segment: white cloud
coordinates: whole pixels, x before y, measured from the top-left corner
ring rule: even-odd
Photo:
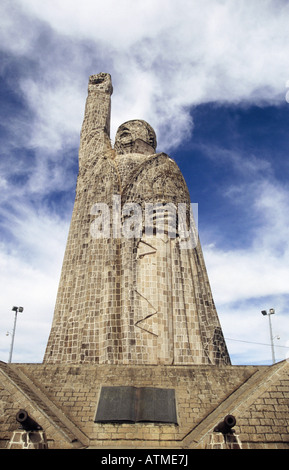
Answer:
[[[232,185],[225,196],[230,198],[233,194],[232,202],[238,208],[242,204],[245,215],[250,214],[251,219],[259,222],[252,227],[252,222],[248,220],[248,226],[244,230],[252,229],[250,242],[248,247],[236,249],[221,247],[211,238],[211,243],[205,249],[207,266],[214,284],[219,302],[225,303],[258,297],[262,297],[288,293],[289,269],[289,229],[288,225],[289,199],[289,188],[282,185],[273,178],[267,179],[264,175],[254,178],[254,171],[250,179],[240,187]],[[260,161],[256,168],[266,166]],[[246,159],[242,160],[246,168]],[[237,200],[236,192],[241,196]],[[239,170],[243,173],[243,167]]]
[[[85,38],[106,43],[111,43],[115,50],[122,50],[127,48],[146,37],[153,37],[157,35],[160,30],[164,30],[171,20],[172,15],[175,11],[173,4],[163,0],[156,2],[152,0],[146,0],[146,2],[135,2],[131,0],[108,0],[102,3],[91,0],[85,0],[81,3],[74,1],[64,0],[60,3],[56,0],[44,1],[41,6],[36,0],[21,0],[19,3],[36,17],[46,22],[54,28],[58,33],[69,36],[74,36],[81,40]]]
[[[288,253],[283,257],[275,257],[268,248],[268,251],[263,250],[261,245],[260,249],[254,249],[224,251],[215,247],[205,250],[206,254],[207,268],[210,274],[216,296],[216,301],[223,303],[234,302],[240,300],[266,296],[276,294],[287,294],[288,290],[289,269],[288,258]],[[257,240],[253,241],[257,244]]]
[[[49,150],[50,154],[65,148],[78,147],[81,121],[81,116],[83,113],[83,92],[78,89],[76,84],[70,82],[69,78],[58,79],[57,83],[53,84],[48,80],[47,84],[45,79],[35,82],[31,76],[30,78],[21,81],[20,88],[26,99],[28,105],[32,111],[35,117],[32,123],[33,129],[30,142],[31,148],[39,148]]]
[[[61,267],[68,230],[69,221],[49,214],[44,210],[37,213],[26,205],[18,207],[18,214],[10,214],[7,227],[10,231],[10,242],[0,243],[0,280],[1,288],[0,309],[1,313],[0,322],[0,360],[7,361],[12,336],[6,336],[7,331],[11,333],[13,328],[14,314],[11,310],[14,305],[24,307],[24,312],[18,315],[17,326],[17,332],[15,340],[15,355],[13,352],[13,360],[21,362],[41,362],[49,333],[54,309]]]
[[[268,364],[272,363],[271,341],[268,317],[261,314],[261,310],[268,310],[275,307],[275,315],[271,316],[272,331],[273,335],[274,353],[276,362],[284,360],[288,357],[289,349],[289,328],[287,315],[280,313],[283,309],[283,303],[282,298],[274,297],[272,298],[264,298],[248,302],[241,302],[233,305],[225,305],[220,309],[222,322],[222,326],[231,358],[233,364]]]
[[[254,102],[285,100],[285,84],[288,77],[289,58],[287,51],[289,32],[287,27],[289,8],[287,3],[269,1],[239,2],[204,0],[201,7],[199,2],[190,0],[137,2],[133,0],[108,0],[102,3],[89,0],[83,2],[44,0],[40,4],[38,0],[18,0],[12,9],[10,2],[4,2],[2,7],[4,28],[1,37],[3,48],[13,54],[24,56],[37,62],[37,68],[26,72],[27,77],[20,77],[20,86],[35,115],[34,125],[39,120],[32,139],[33,144],[57,146],[69,142],[69,132],[73,143],[78,132],[78,118],[83,107],[85,73],[112,72],[115,91],[113,98],[113,133],[117,126],[133,114],[148,120],[157,129],[160,144],[167,151],[188,136],[193,127],[188,108],[193,105],[210,101],[225,102],[239,102],[243,100]],[[172,128],[175,134],[171,139]],[[23,8],[16,9],[17,4]]]

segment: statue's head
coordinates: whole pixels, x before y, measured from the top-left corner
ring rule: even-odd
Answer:
[[[117,154],[137,153],[141,153],[147,155],[155,153],[156,148],[157,144],[156,139],[156,135],[153,129],[146,121],[140,120],[132,120],[126,122],[119,127],[116,134],[115,143],[114,147]]]

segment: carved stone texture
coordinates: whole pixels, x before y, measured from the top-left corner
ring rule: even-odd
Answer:
[[[156,136],[151,126],[143,120],[129,121],[118,127],[114,149],[109,138],[110,104],[112,89],[110,75],[101,74],[90,77],[79,151],[79,173],[77,182],[75,203],[68,237],[52,326],[44,358],[44,363],[170,364],[231,364],[213,300],[202,252],[199,241],[191,248],[182,249],[182,237],[177,224],[175,236],[171,236],[172,221],[177,220],[169,210],[164,215],[164,230],[160,236],[157,232],[154,215],[150,221],[148,234],[145,216],[148,205],[154,209],[153,215],[163,206],[177,209],[179,204],[186,204],[187,210],[185,217],[189,221],[190,195],[183,176],[174,160],[164,153],[156,153]],[[124,228],[132,222],[131,215],[125,208],[135,208],[136,203],[141,212],[141,223],[132,237],[124,236]],[[95,226],[107,231],[103,238],[95,237]],[[99,204],[103,204],[103,209],[99,212]]]

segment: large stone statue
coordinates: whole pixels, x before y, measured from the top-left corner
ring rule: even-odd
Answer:
[[[143,120],[128,121],[118,128],[113,149],[110,140],[110,108],[112,88],[110,75],[101,73],[90,77],[79,151],[79,170],[74,207],[59,287],[52,327],[44,359],[45,363],[101,363],[138,365],[145,364],[231,364],[213,300],[200,245],[190,234],[195,233],[195,227],[190,227],[190,197],[185,181],[176,163],[164,153],[156,153],[156,135],[151,126]],[[183,229],[178,208],[187,208],[183,214],[188,230]],[[158,231],[160,219],[164,223]],[[158,217],[161,211],[163,218]]]

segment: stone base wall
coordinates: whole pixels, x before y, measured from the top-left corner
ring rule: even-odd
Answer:
[[[233,368],[221,367],[213,368],[209,366],[203,367],[175,366],[109,366],[105,365],[93,366],[86,365],[80,366],[57,366],[49,365],[36,367],[31,365],[22,368],[30,375],[32,371],[34,380],[47,394],[82,431],[86,435],[90,437],[90,445],[99,447],[106,446],[136,447],[162,447],[167,448],[181,446],[184,437],[222,401],[235,389],[239,387],[251,374],[254,368]],[[171,388],[175,389],[178,424],[138,423],[94,423],[100,392],[102,386],[127,386]]]
[[[47,444],[49,449],[77,448],[122,449],[211,449],[222,448],[226,449],[289,448],[289,364],[285,361],[271,366],[139,366],[18,364],[0,364],[0,402],[3,419],[0,423],[0,447],[5,448],[27,447],[30,445]],[[150,422],[123,423],[119,422],[95,422],[101,388],[105,386],[150,387],[175,390],[177,424]],[[19,409],[25,409],[44,431],[46,441],[36,440],[36,434],[19,434],[19,426],[15,417]],[[225,435],[214,431],[215,426],[229,414],[235,415],[236,421],[232,435]]]

